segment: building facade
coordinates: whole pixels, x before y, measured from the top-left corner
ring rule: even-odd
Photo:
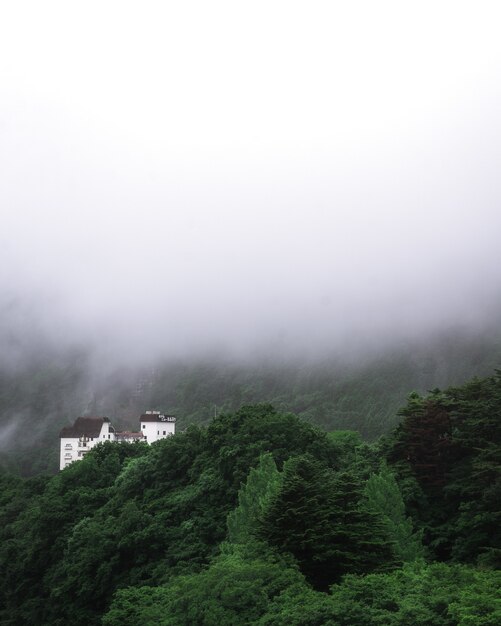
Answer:
[[[175,433],[175,425],[176,419],[175,417],[162,414],[158,411],[146,411],[140,418],[140,422],[141,432],[148,443],[152,443],[160,439],[163,439]]]
[[[73,462],[80,460],[97,444],[107,441],[114,441],[126,443],[131,443],[137,441],[143,441],[150,444],[174,434],[176,417],[165,415],[158,411],[146,411],[140,418],[140,432],[127,431],[117,432],[112,425],[109,417],[78,417],[73,426],[64,427],[60,433],[60,471]]]

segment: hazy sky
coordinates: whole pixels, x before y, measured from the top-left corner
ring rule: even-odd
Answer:
[[[19,296],[25,311],[4,317],[3,324],[34,323],[26,309],[36,312],[36,332],[46,331],[59,340],[74,336],[100,337],[127,350],[190,350],[218,343],[247,350],[258,341],[329,346],[352,337],[407,333],[458,323],[482,323],[500,296],[501,158],[501,7],[498,2],[333,2],[189,2],[50,2],[3,1],[0,10],[0,284],[4,302]]]

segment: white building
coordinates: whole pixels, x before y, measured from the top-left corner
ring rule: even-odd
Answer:
[[[175,433],[175,417],[162,414],[158,411],[148,411],[140,417],[141,430],[137,432],[126,431],[116,432],[108,417],[78,417],[73,426],[63,428],[60,433],[60,471],[73,462],[82,459],[88,451],[98,443],[106,441],[116,441],[130,443],[136,441],[145,441],[150,444],[158,440],[163,439]]]
[[[141,432],[148,443],[152,443],[160,439],[163,439],[175,433],[175,425],[176,419],[175,417],[162,414],[158,411],[145,411],[147,412],[140,416]]]

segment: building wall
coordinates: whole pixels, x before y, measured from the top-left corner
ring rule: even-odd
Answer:
[[[67,466],[72,462],[76,460],[81,460],[89,450],[93,448],[99,442],[98,438],[77,437],[75,438],[61,438],[60,451],[60,470]]]
[[[156,441],[163,439],[175,433],[175,422],[163,421],[156,421],[154,422],[148,421],[146,422],[141,422],[141,431],[146,437],[147,443],[151,444]]]
[[[115,436],[114,432],[110,432],[110,422],[103,422],[99,436],[92,438],[86,437],[64,438],[60,438],[60,471],[76,460],[81,460],[89,450],[93,448],[98,443],[106,441],[115,441]]]
[[[78,438],[60,438],[60,470],[64,469],[67,466],[72,462],[77,459],[77,450]]]
[[[100,434],[98,439],[100,442],[110,440],[110,441],[114,441],[115,440],[115,436],[114,432],[110,432],[110,422],[103,422],[103,423]]]

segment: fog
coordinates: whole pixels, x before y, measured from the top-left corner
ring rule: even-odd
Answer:
[[[137,361],[153,357],[198,355],[213,350],[247,357],[269,348],[273,352],[341,352],[455,328],[480,329],[498,319],[501,271],[500,255],[501,47],[498,31],[501,10],[496,2],[422,2],[417,5],[398,2],[267,2],[250,3],[15,2],[2,7],[0,23],[0,336],[9,359],[43,339],[57,346],[97,345],[104,360]]]

